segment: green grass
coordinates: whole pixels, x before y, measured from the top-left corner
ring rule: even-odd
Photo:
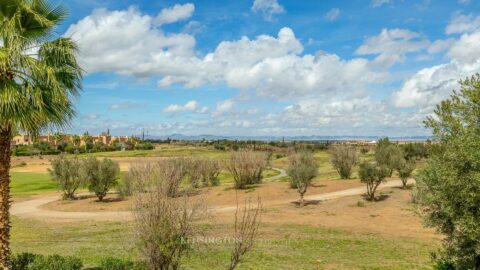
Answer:
[[[238,269],[429,269],[430,262],[429,252],[436,248],[435,244],[424,240],[396,237],[383,237],[368,233],[352,232],[341,230],[303,225],[280,225],[262,224],[259,240],[254,250],[246,256],[244,261]],[[14,218],[12,230],[12,252],[29,252],[45,254],[54,254],[78,256],[89,266],[96,266],[103,257],[113,256],[133,259],[138,256],[138,252],[135,248],[132,231],[129,223],[109,222],[53,223],[49,224],[32,220],[26,220]],[[198,245],[184,260],[182,269],[225,269],[230,256],[230,244],[220,241]],[[230,235],[232,230],[231,226],[221,225],[203,225],[202,230],[207,236],[216,235],[221,235],[220,239]]]
[[[28,196],[38,194],[43,192],[56,191],[57,189],[56,183],[51,179],[48,173],[41,173],[19,172],[11,172],[11,194],[13,197]]]
[[[198,156],[214,158],[219,159],[223,159],[229,156],[229,152],[224,151],[216,150],[210,147],[181,146],[160,146],[152,150],[143,150],[121,151],[103,152],[83,154],[78,156],[86,156],[109,157],[164,157],[187,156]]]

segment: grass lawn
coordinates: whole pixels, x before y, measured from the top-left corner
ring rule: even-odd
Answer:
[[[55,191],[57,190],[57,186],[55,182],[51,179],[48,173],[41,173],[19,172],[11,172],[11,194],[13,197],[28,196],[34,195],[38,194],[42,192]]]
[[[249,253],[238,269],[429,269],[430,262],[429,253],[433,248],[431,243],[417,239],[392,237],[386,238],[367,233],[354,232],[304,225],[284,225],[264,224],[261,226],[259,241],[253,252]],[[49,223],[14,218],[12,230],[12,252],[29,252],[45,254],[56,254],[77,256],[83,259],[88,266],[95,266],[104,257],[113,256],[134,259],[138,254],[134,244],[130,223],[114,222]],[[203,244],[197,244],[196,248],[183,260],[184,269],[225,269],[230,255],[230,244],[223,241],[211,242]],[[214,235],[222,239],[231,234],[232,229],[229,225],[221,224],[219,225],[202,225],[204,234],[208,237]]]

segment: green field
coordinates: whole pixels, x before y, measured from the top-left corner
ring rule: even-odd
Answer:
[[[57,189],[56,183],[51,179],[48,173],[40,173],[18,172],[11,172],[11,195],[14,197],[29,196],[38,194],[42,192],[47,192],[56,191]]]
[[[253,252],[248,254],[238,269],[429,269],[430,262],[429,253],[434,248],[431,242],[410,238],[387,238],[368,233],[355,232],[304,225],[275,225],[263,224],[260,230],[260,238]],[[77,256],[83,259],[86,264],[93,266],[99,263],[102,258],[112,256],[134,259],[138,254],[135,248],[130,223],[110,222],[52,223],[48,224],[34,220],[13,218],[12,245],[13,252],[31,252],[45,254],[56,254]],[[194,249],[184,260],[184,269],[225,269],[229,259],[230,244],[220,241],[216,243],[198,244]],[[232,229],[229,225],[202,225],[202,232],[208,236],[213,235],[230,236]]]

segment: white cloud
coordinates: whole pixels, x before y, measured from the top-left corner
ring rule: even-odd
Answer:
[[[209,112],[208,111],[208,107],[201,107],[197,101],[193,100],[189,101],[183,105],[175,104],[171,104],[164,108],[162,111],[168,113],[192,112],[203,113]]]
[[[455,39],[451,38],[443,40],[437,40],[430,45],[427,50],[429,54],[436,54],[444,51],[448,49],[455,41]]]
[[[405,55],[408,53],[416,52],[426,48],[429,46],[429,41],[421,36],[419,33],[404,29],[383,29],[379,35],[367,38],[364,42],[355,52],[356,54],[363,55],[378,55],[372,64],[384,67],[389,67],[396,63],[403,62],[405,61]]]
[[[110,109],[116,110],[121,109],[128,109],[144,107],[145,105],[145,104],[130,102],[124,102],[120,103],[111,104]]]
[[[181,4],[177,4],[172,7],[163,9],[157,16],[155,19],[155,22],[160,25],[163,24],[173,23],[179,21],[187,19],[191,17],[195,9],[194,5],[190,3],[187,3],[183,5]]]
[[[76,40],[80,48],[80,63],[87,72],[114,72],[124,75],[134,75],[140,77],[145,77],[150,75],[169,71],[174,73],[178,68],[178,59],[183,58],[188,59],[194,55],[193,49],[195,45],[195,40],[193,36],[186,34],[173,34],[165,35],[161,29],[155,27],[154,18],[147,15],[143,15],[136,9],[131,6],[128,10],[120,11],[109,11],[105,9],[96,9],[88,16],[69,27],[65,35]]]
[[[446,34],[464,33],[468,32],[472,32],[479,29],[480,27],[480,16],[475,16],[471,14],[467,15],[460,13],[455,13],[452,19],[447,26],[445,30]]]
[[[471,64],[476,62],[480,57],[480,30],[479,32],[463,34],[458,41],[455,42],[450,48],[447,54],[447,56],[458,61]]]
[[[270,20],[272,19],[275,14],[285,13],[284,7],[279,4],[277,0],[254,0],[252,7],[251,6],[252,11],[262,13],[265,19]]]
[[[470,0],[458,0],[458,3],[465,5],[467,5],[472,1]]]
[[[217,105],[216,109],[218,113],[223,113],[228,112],[232,110],[235,103],[232,99],[228,99],[217,103]]]
[[[336,8],[333,8],[327,12],[324,16],[327,20],[332,21],[336,20],[340,14],[340,9]]]
[[[384,5],[387,4],[393,3],[393,0],[372,0],[371,3],[372,7],[379,7]]]

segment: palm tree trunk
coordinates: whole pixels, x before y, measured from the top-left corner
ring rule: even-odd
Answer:
[[[9,269],[10,249],[9,245],[10,233],[10,220],[9,216],[10,200],[10,178],[9,174],[10,166],[10,151],[12,135],[11,126],[5,126],[0,128],[0,269]]]

